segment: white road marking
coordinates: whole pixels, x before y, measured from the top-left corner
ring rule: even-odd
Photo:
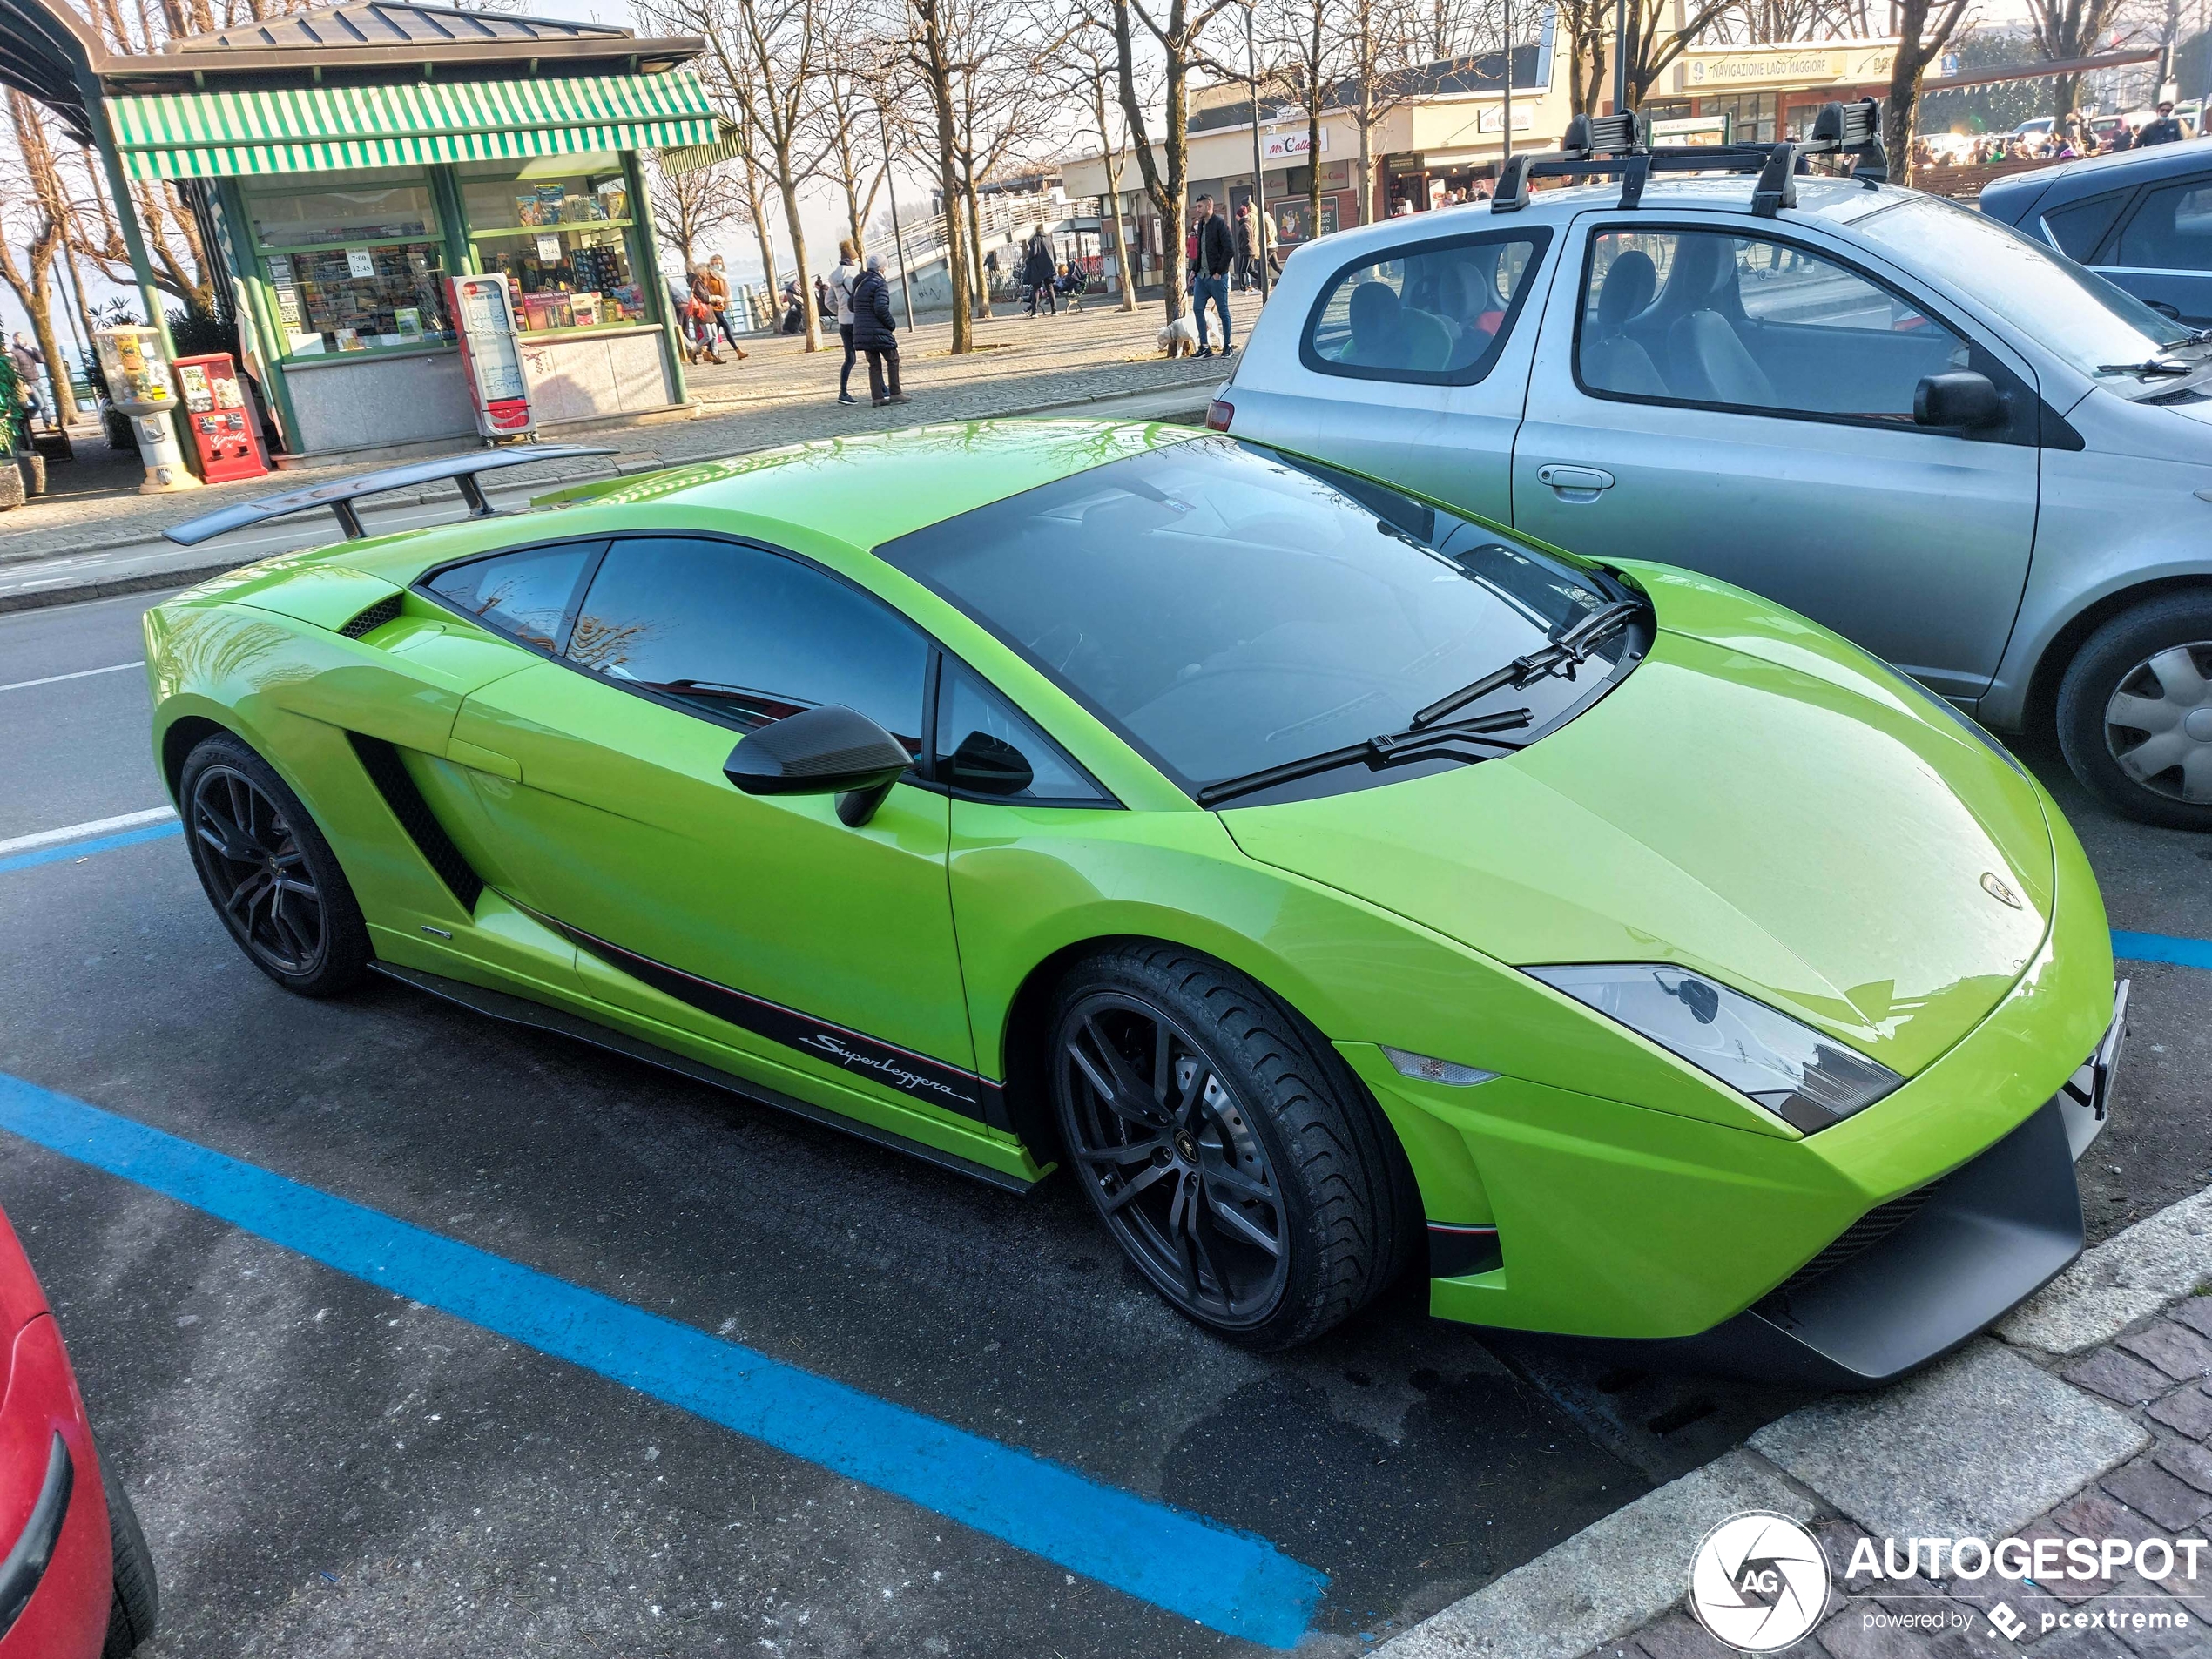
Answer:
[[[144,662],[135,661],[118,664],[0,685],[0,693],[131,670],[144,670]]]
[[[176,817],[173,806],[162,806],[37,833],[0,841],[0,857],[49,846],[123,831]]]

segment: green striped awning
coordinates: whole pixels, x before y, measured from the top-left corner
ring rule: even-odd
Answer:
[[[657,158],[662,171],[668,175],[680,175],[742,158],[749,152],[745,128],[718,115],[715,140],[708,143],[659,151]]]
[[[275,174],[637,149],[713,145],[721,138],[704,91],[691,71],[679,69],[659,74],[518,81],[302,88],[113,98],[105,102],[121,160],[129,176],[143,179]]]

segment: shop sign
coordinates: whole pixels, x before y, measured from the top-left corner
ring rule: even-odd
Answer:
[[[1518,101],[1512,107],[1512,123],[1514,131],[1517,132],[1533,129],[1535,115],[1534,98]],[[1482,108],[1478,111],[1477,130],[1481,132],[1493,133],[1501,132],[1503,126],[1504,105],[1501,104]]]
[[[373,278],[375,274],[371,251],[366,247],[349,247],[345,250],[350,277],[359,279]]]
[[[1301,125],[1296,129],[1273,132],[1263,132],[1262,149],[1264,159],[1267,161],[1279,161],[1307,156],[1311,152],[1311,132]],[[1319,152],[1325,154],[1329,149],[1329,131],[1325,125],[1319,132]]]
[[[1829,43],[1789,43],[1772,46],[1693,49],[1683,54],[1679,89],[1693,92],[1756,86],[1855,84],[1888,80],[1894,61],[1897,44],[1892,40]]]

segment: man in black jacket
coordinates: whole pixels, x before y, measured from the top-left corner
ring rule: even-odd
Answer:
[[[2169,99],[2161,99],[2157,105],[2158,118],[2144,125],[2137,135],[2135,143],[2137,148],[2182,140],[2185,136],[2182,125],[2175,117],[2173,102]]]
[[[1227,355],[1232,351],[1231,326],[1227,300],[1229,279],[1237,261],[1234,239],[1225,220],[1217,213],[1211,196],[1201,196],[1197,201],[1197,252],[1194,262],[1192,294],[1199,345],[1196,356],[1203,358],[1216,354],[1209,341],[1206,306],[1210,299],[1217,309],[1221,327],[1221,354]]]
[[[894,318],[886,280],[881,273],[882,255],[868,254],[864,273],[852,288],[853,345],[867,356],[873,406],[879,408],[910,401],[900,388],[900,359]]]

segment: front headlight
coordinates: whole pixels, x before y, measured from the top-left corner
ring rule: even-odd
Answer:
[[[1630,1028],[1731,1087],[1803,1133],[1811,1134],[1873,1103],[1903,1083],[1901,1076],[1768,1006],[1689,972],[1664,964],[1568,965],[1523,967],[1523,971]]]

